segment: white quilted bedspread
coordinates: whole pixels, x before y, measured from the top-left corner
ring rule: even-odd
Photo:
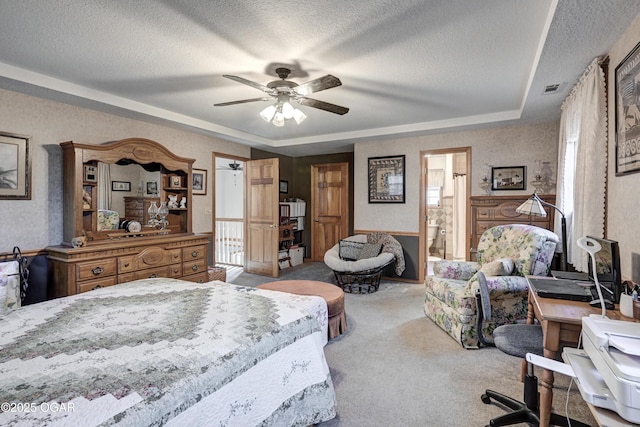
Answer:
[[[291,295],[215,282],[199,284],[172,279],[147,279],[24,307],[3,316],[0,322],[0,426],[47,425],[116,425],[129,426],[166,425],[195,426],[310,425],[333,418],[335,414],[335,394],[323,351],[327,336],[326,304],[322,298]]]

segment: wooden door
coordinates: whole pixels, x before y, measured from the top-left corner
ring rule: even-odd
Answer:
[[[337,243],[340,239],[348,237],[348,193],[349,189],[348,174],[348,163],[336,163],[334,164],[312,165],[312,230],[312,250],[311,257],[313,261],[323,261],[325,252]]]
[[[246,261],[245,270],[250,273],[274,277],[278,277],[278,251],[279,181],[279,158],[248,161],[246,165],[246,220]]]

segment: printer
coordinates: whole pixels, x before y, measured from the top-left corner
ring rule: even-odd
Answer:
[[[599,316],[591,316],[582,318],[582,338],[584,351],[566,347],[563,352],[563,357],[573,370],[583,399],[597,407],[601,407],[615,411],[623,418],[629,422],[640,423],[640,324],[632,322],[613,320]]]

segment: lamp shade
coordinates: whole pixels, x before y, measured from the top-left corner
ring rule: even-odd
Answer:
[[[297,124],[299,124],[307,118],[307,116],[300,110],[296,108],[294,112],[293,118],[294,118]]]
[[[542,204],[535,194],[530,198],[528,199],[517,208],[515,210],[519,213],[536,216],[544,217],[548,216]]]
[[[285,102],[282,106],[282,112],[285,119],[290,119],[294,117],[294,108],[289,102]]]
[[[284,126],[284,120],[285,120],[284,116],[282,112],[276,112],[272,122],[275,126],[280,127]]]
[[[260,116],[267,122],[271,122],[276,112],[276,108],[274,105],[270,105],[261,111]]]

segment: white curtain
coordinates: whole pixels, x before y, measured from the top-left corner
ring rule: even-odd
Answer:
[[[98,199],[97,208],[100,209],[109,210],[111,202],[111,188],[110,169],[110,165],[102,162],[98,162]]]
[[[604,229],[607,156],[607,135],[606,94],[604,74],[599,64],[601,58],[596,58],[589,66],[561,107],[560,138],[558,157],[558,166],[559,176],[557,188],[557,206],[567,217],[567,237],[568,261],[579,271],[587,271],[587,258],[584,251],[576,245],[576,239],[586,235],[602,237]],[[561,216],[557,213],[554,221],[556,234],[561,235]]]
[[[467,183],[465,175],[454,176],[454,192],[453,215],[453,255],[454,259],[466,259],[465,247],[466,237],[466,193]]]
[[[444,169],[427,169],[427,182],[429,187],[444,187],[444,177],[445,173]]]

